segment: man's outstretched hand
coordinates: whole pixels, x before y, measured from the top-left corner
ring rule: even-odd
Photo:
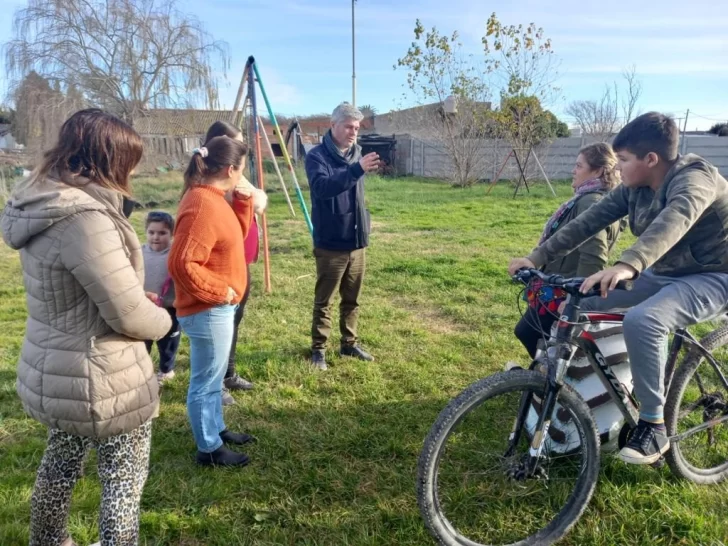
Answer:
[[[376,152],[372,152],[367,154],[360,159],[359,163],[363,170],[368,173],[369,172],[376,171],[379,167],[380,162],[378,154]]]

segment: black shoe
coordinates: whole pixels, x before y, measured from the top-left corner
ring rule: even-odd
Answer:
[[[669,440],[664,430],[664,426],[662,427],[640,420],[638,424],[624,448],[620,451],[618,457],[623,461],[630,464],[652,464],[659,460],[663,454],[669,450],[670,446]]]
[[[340,355],[345,356],[354,357],[364,361],[374,361],[374,357],[365,351],[358,345],[342,345],[340,349]]]
[[[319,349],[313,349],[312,354],[311,361],[313,366],[317,369],[323,371],[327,371],[328,367],[325,360],[325,350]]]
[[[257,438],[251,435],[243,433],[238,433],[232,432],[226,429],[220,433],[220,437],[225,444],[236,445],[244,445],[244,444],[257,441]]]
[[[196,459],[197,463],[204,466],[246,466],[249,462],[249,458],[246,454],[233,451],[223,446],[210,453],[197,452]]]
[[[224,379],[224,385],[227,389],[232,390],[241,390],[246,391],[251,390],[255,387],[253,383],[243,378],[237,374],[235,374],[232,376]]]

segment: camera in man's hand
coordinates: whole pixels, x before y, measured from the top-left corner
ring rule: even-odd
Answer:
[[[372,152],[362,157],[359,162],[361,167],[366,173],[371,172],[378,170],[380,163],[379,155],[375,152]]]

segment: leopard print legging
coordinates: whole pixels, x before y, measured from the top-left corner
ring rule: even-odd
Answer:
[[[59,546],[69,539],[67,524],[72,492],[76,482],[81,475],[86,457],[92,446],[97,449],[99,477],[102,485],[102,496],[99,523],[101,546],[136,546],[138,542],[139,506],[144,484],[147,478],[152,425],[150,421],[131,432],[103,439],[96,439],[76,436],[54,428],[49,431],[48,444],[38,471],[31,502],[30,546]]]

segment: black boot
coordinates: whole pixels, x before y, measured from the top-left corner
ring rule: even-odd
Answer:
[[[365,351],[358,345],[342,345],[340,349],[340,355],[345,356],[357,358],[364,361],[374,361],[374,357]]]
[[[238,433],[232,432],[226,429],[220,433],[220,437],[225,444],[236,445],[243,445],[251,442],[255,442],[258,440],[253,436],[248,434],[242,433]]]
[[[326,371],[328,369],[325,358],[325,350],[319,349],[313,349],[312,352],[312,359],[311,357],[312,364],[315,368],[322,371]]]
[[[210,453],[197,452],[196,460],[198,464],[205,466],[246,466],[249,462],[249,458],[246,454],[233,451],[223,446]]]

